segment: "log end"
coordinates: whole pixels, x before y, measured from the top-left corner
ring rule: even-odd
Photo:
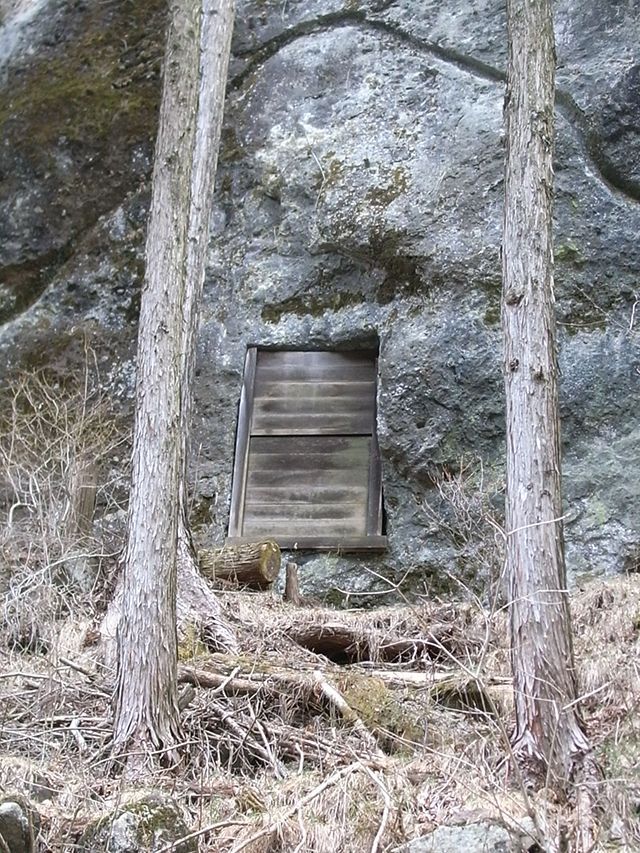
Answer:
[[[279,573],[281,565],[281,552],[280,548],[276,542],[271,539],[261,544],[260,548],[261,556],[261,573],[267,583],[272,583],[277,577]]]

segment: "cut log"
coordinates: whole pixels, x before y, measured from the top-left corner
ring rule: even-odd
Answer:
[[[259,543],[251,543],[212,549],[202,549],[197,553],[200,570],[204,576],[211,580],[234,581],[240,585],[256,589],[266,589],[274,582],[279,573],[281,565],[281,554],[279,546],[272,540]]]

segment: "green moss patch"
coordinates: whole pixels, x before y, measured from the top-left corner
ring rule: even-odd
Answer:
[[[391,170],[385,175],[386,179],[384,183],[368,190],[365,196],[367,203],[375,207],[386,207],[406,192],[409,183],[406,169],[402,167],[397,167]]]
[[[108,146],[115,142],[120,150],[125,143],[154,136],[159,98],[159,74],[162,52],[165,4],[159,0],[113,4],[95,4],[83,15],[81,34],[73,35],[56,50],[56,55],[45,57],[11,85],[0,101],[0,127],[6,136],[26,131],[17,141],[22,149],[34,150],[54,145],[62,137],[72,143],[96,146],[106,151]]]
[[[310,316],[317,317],[321,316],[327,311],[335,311],[361,304],[366,301],[366,297],[360,293],[346,292],[342,291],[323,293],[314,295],[308,294],[294,296],[275,304],[264,306],[261,313],[262,320],[269,323],[278,323],[284,314],[293,314],[299,316]]]
[[[416,717],[415,708],[404,707],[403,698],[407,698],[404,691],[398,690],[391,691],[382,679],[371,676],[361,677],[349,672],[339,679],[338,687],[349,705],[366,726],[370,730],[390,748],[396,739],[420,742],[424,733],[421,721]]]

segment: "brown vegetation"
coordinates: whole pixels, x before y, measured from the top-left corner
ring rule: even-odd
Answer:
[[[217,595],[238,633],[240,654],[211,653],[197,631],[180,642],[180,714],[185,740],[181,766],[139,780],[174,797],[203,850],[238,853],[242,850],[383,851],[443,824],[489,820],[534,833],[543,847],[575,833],[573,805],[524,790],[509,768],[509,739],[513,718],[504,610],[484,608],[477,600],[398,602],[398,606],[355,612],[283,603],[276,592],[246,592],[225,586]],[[88,440],[99,466],[98,516],[118,507],[119,485],[107,477],[118,434],[102,427],[111,420],[101,401],[101,418],[91,422],[83,388],[53,389],[41,375],[16,386],[6,398],[5,417],[0,442],[3,455],[2,602],[0,634],[0,789],[21,791],[38,803],[43,849],[70,850],[93,819],[111,813],[131,788],[109,760],[114,672],[106,667],[94,639],[108,578],[103,519],[84,546],[94,572],[93,588],[85,588],[63,568],[80,547],[55,525],[66,468],[53,466],[53,459],[75,457]],[[596,849],[637,849],[640,842],[640,748],[638,654],[640,631],[640,580],[634,575],[591,584],[573,594],[576,657],[586,726],[605,775],[597,790],[599,833]],[[50,451],[34,454],[29,437]],[[96,429],[78,429],[79,422],[95,424]],[[50,426],[34,422],[37,412]]]

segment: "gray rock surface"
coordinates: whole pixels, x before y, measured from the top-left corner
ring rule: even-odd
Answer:
[[[394,853],[525,853],[529,846],[517,839],[505,829],[496,825],[484,823],[461,826],[448,826],[440,827],[428,835],[410,842],[397,849]]]
[[[9,853],[32,853],[36,849],[35,844],[39,828],[39,816],[27,799],[18,795],[6,795],[0,802],[0,839],[5,845],[1,848]]]
[[[246,345],[329,347],[380,344],[379,426],[389,547],[384,557],[300,556],[302,590],[335,601],[363,601],[360,593],[389,590],[402,579],[406,589],[436,592],[451,588],[451,577],[481,586],[497,562],[464,544],[464,522],[436,488],[467,469],[468,505],[501,519],[503,420],[499,318],[502,181],[502,108],[506,43],[503,4],[490,0],[452,3],[325,0],[246,0],[238,8],[200,337],[194,434],[195,523],[197,536],[207,545],[224,539],[228,516],[237,408]],[[114,7],[54,4],[50,15],[36,11],[16,36],[0,100],[0,267],[0,350],[9,363],[39,365],[54,356],[72,365],[78,338],[86,335],[97,351],[103,383],[127,406],[134,388],[132,354],[143,254],[143,238],[162,24],[159,2],[146,0],[133,12]],[[640,22],[630,3],[560,2],[555,5],[558,60],[556,183],[556,283],[559,326],[568,566],[573,576],[637,570],[640,562],[638,386],[640,382],[640,143],[637,46]],[[60,107],[72,87],[74,111]],[[53,69],[49,86],[42,88],[42,69]]]

